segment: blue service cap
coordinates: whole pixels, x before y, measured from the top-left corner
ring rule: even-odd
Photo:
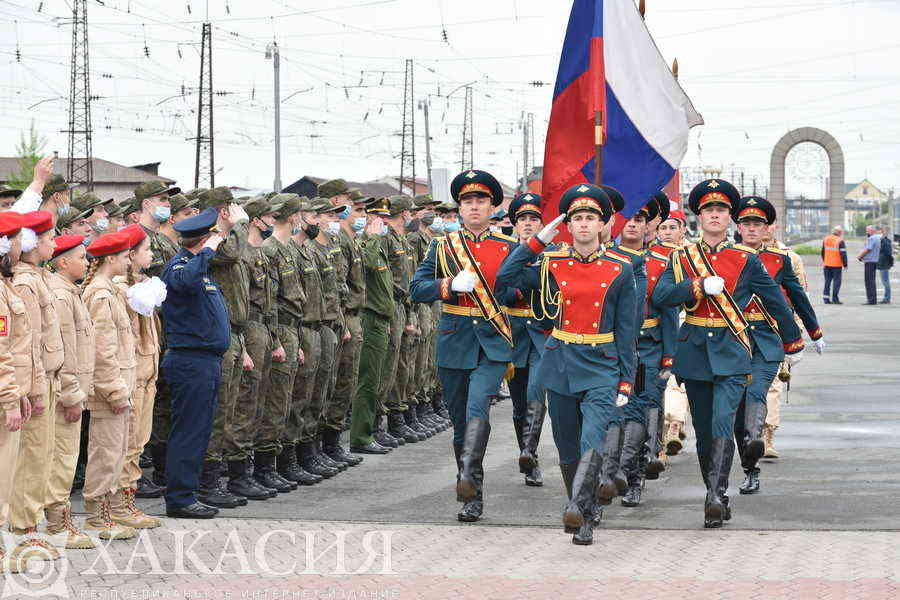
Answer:
[[[184,237],[198,237],[208,234],[216,224],[218,219],[218,211],[214,208],[207,208],[199,214],[180,221],[172,226],[178,233]]]

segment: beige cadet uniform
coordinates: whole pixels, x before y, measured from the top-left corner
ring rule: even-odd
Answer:
[[[25,304],[14,291],[10,283],[5,280],[0,285],[0,406],[5,420],[5,411],[18,406],[23,395],[32,398],[39,392],[37,386],[43,385],[43,375],[36,372],[41,359],[39,346],[33,344],[32,331]],[[7,504],[11,499],[13,488],[13,480],[19,451],[21,431],[9,432],[4,424],[0,424],[0,526],[6,523]]]
[[[34,356],[40,355],[35,364],[35,370],[41,372],[33,397],[42,399],[45,407],[42,415],[35,415],[22,427],[17,465],[14,477],[12,494],[10,502],[10,525],[13,533],[24,533],[34,530],[43,516],[43,510],[47,500],[48,482],[54,449],[55,406],[60,390],[60,371],[63,361],[63,349],[59,323],[54,304],[54,297],[47,285],[48,272],[26,263],[19,263],[13,267],[13,288],[24,302],[34,333],[32,343],[35,348]]]
[[[128,448],[125,457],[119,483],[120,489],[134,489],[142,474],[139,464],[140,455],[150,438],[153,420],[154,403],[159,369],[159,356],[160,350],[159,335],[160,325],[157,313],[146,316],[135,313],[129,306],[127,310],[135,343],[135,381],[132,396],[131,414],[129,422]],[[125,277],[114,279],[123,295],[128,288]]]
[[[68,523],[70,510],[69,497],[80,449],[81,418],[71,423],[66,421],[63,407],[84,406],[92,387],[95,345],[94,324],[81,298],[80,288],[59,274],[51,273],[48,282],[54,297],[54,306],[59,319],[63,351],[63,362],[60,372],[60,391],[55,421],[54,449],[48,482],[48,492],[45,508],[48,518],[48,531],[54,534],[63,522]]]
[[[96,341],[93,389],[88,398],[87,407],[91,412],[89,449],[83,494],[87,505],[94,501],[102,501],[118,489],[128,442],[131,397],[134,389],[135,371],[135,341],[125,301],[114,283],[107,277],[97,274],[83,291],[83,298],[95,325]],[[113,413],[111,408],[126,406],[121,414]]]

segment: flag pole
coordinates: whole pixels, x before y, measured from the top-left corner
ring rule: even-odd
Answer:
[[[600,185],[602,181],[603,136],[602,115],[602,110],[596,110],[594,114],[594,130],[595,152],[595,162],[594,185]]]

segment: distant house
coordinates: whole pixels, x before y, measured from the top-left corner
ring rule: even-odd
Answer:
[[[845,209],[844,224],[846,229],[850,230],[857,217],[876,210],[877,207],[888,200],[888,195],[878,188],[866,178],[862,182],[845,184]]]
[[[98,158],[93,158],[94,192],[99,198],[120,201],[131,197],[135,188],[143,182],[154,180],[159,180],[168,185],[174,184],[175,180],[158,175],[159,162],[129,167]],[[19,172],[20,168],[18,157],[0,157],[0,183],[5,184],[11,175]],[[54,163],[54,172],[63,176],[67,173],[68,165],[68,158],[58,158]]]
[[[317,186],[331,179],[327,178],[308,176],[304,176],[283,189],[283,193],[292,193],[311,198],[317,196]],[[348,188],[352,189],[357,187],[361,192],[364,196],[378,197],[390,196],[397,194],[397,190],[389,185],[384,183],[376,182],[361,182],[347,181]]]

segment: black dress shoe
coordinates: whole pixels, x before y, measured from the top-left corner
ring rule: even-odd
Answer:
[[[350,447],[350,452],[364,454],[387,454],[391,452],[391,448],[382,446],[374,441],[367,444],[360,446],[359,445]]]
[[[138,498],[157,498],[162,497],[165,489],[154,484],[150,479],[145,476],[141,476],[137,483],[137,486],[135,496]]]
[[[824,303],[827,304],[832,304],[832,302],[831,300],[827,298],[823,298]]]
[[[840,305],[841,305],[844,303],[838,300],[833,300],[832,299],[831,304]]]
[[[167,507],[166,512],[167,516],[172,518],[195,519],[209,519],[215,517],[219,512],[217,508],[203,504],[199,502],[187,506],[171,508]]]

